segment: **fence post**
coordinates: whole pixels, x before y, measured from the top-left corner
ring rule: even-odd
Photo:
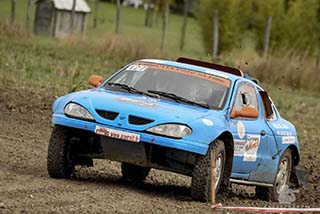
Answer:
[[[150,15],[151,11],[151,1],[149,0],[147,1],[145,1],[145,15],[144,26],[146,27],[150,27],[150,17],[151,13]]]
[[[212,60],[213,62],[216,58],[218,54],[219,37],[219,14],[218,10],[214,10],[213,17],[213,43],[212,56]]]
[[[116,3],[116,20],[115,33],[117,33],[117,35],[120,31],[120,10],[121,4],[120,0],[117,0]]]
[[[98,16],[99,2],[99,0],[95,0],[95,6],[94,15],[93,24],[93,28],[97,28]]]
[[[210,180],[211,192],[210,197],[211,195],[211,204],[214,205],[216,204],[216,190],[215,185],[216,181],[215,180],[215,170],[216,158],[216,154],[214,149],[211,150],[211,155],[210,162],[211,160],[210,169]],[[211,213],[213,214],[215,213],[215,209],[211,209]]]
[[[11,0],[11,18],[10,22],[12,25],[15,21],[16,11],[16,0]]]
[[[316,67],[319,68],[320,66],[320,48],[319,46],[317,50],[316,61]]]
[[[28,32],[30,29],[30,17],[32,5],[32,0],[28,0],[26,15],[26,28]]]
[[[263,57],[267,59],[269,46],[270,36],[272,21],[272,16],[268,16],[266,22],[265,32],[264,37],[264,42]]]
[[[75,12],[77,0],[73,0],[72,8],[71,21],[71,31],[73,34],[74,30],[74,23],[75,19],[74,21],[75,17],[75,14],[76,10]]]
[[[189,0],[184,0],[184,8],[183,19],[183,23],[181,31],[180,49],[182,51],[184,48],[185,42],[186,32],[188,17],[188,12]]]
[[[167,29],[168,19],[169,7],[169,3],[166,2],[163,9],[163,19],[162,36],[161,45],[160,50],[162,51],[164,50],[166,45]]]

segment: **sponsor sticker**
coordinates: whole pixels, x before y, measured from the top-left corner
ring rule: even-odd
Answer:
[[[278,123],[273,123],[274,128],[279,129],[289,129],[289,127],[287,125]]]
[[[245,126],[244,125],[240,120],[237,124],[237,132],[240,139],[243,139],[245,135]]]
[[[259,149],[260,141],[260,135],[247,135],[247,139],[246,144],[244,150],[244,156],[243,160],[246,161],[256,161],[258,149]]]
[[[124,102],[130,103],[133,104],[142,106],[152,108],[156,108],[159,106],[157,105],[152,103],[141,101],[143,100],[137,100],[129,98],[123,97],[122,97],[118,99],[119,101]]]
[[[234,142],[234,156],[243,156],[244,154],[244,150],[246,142],[245,140],[241,140],[235,139]]]
[[[295,137],[293,136],[285,136],[283,137],[282,138],[282,144],[294,144],[295,142]]]
[[[140,136],[141,135],[128,132],[121,131],[112,129],[99,126],[96,126],[95,131],[95,133],[100,135],[107,136],[107,137],[119,139],[127,141],[136,142],[140,142]]]
[[[210,120],[205,118],[201,120],[203,121],[202,122],[206,125],[209,126],[213,126],[214,123]]]
[[[289,136],[293,135],[291,131],[277,131],[276,133],[278,134],[276,135]]]
[[[133,65],[136,65],[145,66],[149,68],[158,69],[163,71],[172,72],[178,73],[190,76],[196,77],[210,81],[219,84],[228,88],[230,87],[230,80],[219,76],[196,71],[186,69],[173,66],[171,66],[160,64],[153,63],[147,62],[139,62]]]

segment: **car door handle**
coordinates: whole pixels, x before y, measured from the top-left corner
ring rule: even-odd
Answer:
[[[262,136],[266,135],[266,131],[264,130],[263,129],[260,133],[261,137]]]

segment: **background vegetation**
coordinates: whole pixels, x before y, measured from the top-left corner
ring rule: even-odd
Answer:
[[[271,45],[271,52],[273,56],[283,56],[283,54],[290,55],[294,54],[303,55],[314,56],[317,52],[319,48],[320,28],[320,2],[317,0],[270,0],[266,1],[248,0],[227,0],[223,1],[215,0],[204,0],[200,5],[199,18],[203,32],[204,40],[206,47],[211,47],[212,41],[212,18],[214,10],[218,10],[220,17],[221,46],[220,51],[225,52],[239,49],[240,46],[247,46],[250,42],[250,47],[259,54],[262,50],[266,21],[268,17],[272,17],[272,25],[270,41]]]
[[[220,22],[220,34],[219,55],[216,61],[220,63],[237,67],[260,80],[263,86],[272,85],[276,87],[307,90],[317,96],[320,89],[320,71],[316,64],[316,59],[318,43],[318,16],[319,2],[315,0],[271,0],[265,1],[245,0],[227,0],[223,1],[209,0],[198,1],[193,7],[193,13],[196,18],[189,17],[187,26],[185,47],[182,52],[179,47],[183,17],[179,15],[169,14],[167,45],[165,51],[160,51],[162,24],[162,16],[161,11],[156,12],[153,27],[144,27],[145,12],[142,8],[136,9],[125,7],[121,7],[121,26],[119,35],[114,33],[116,8],[115,4],[100,1],[97,28],[93,27],[94,13],[89,14],[86,35],[73,35],[63,40],[59,40],[33,35],[31,30],[27,31],[25,27],[27,0],[19,0],[16,5],[16,18],[14,24],[10,24],[11,0],[1,0],[0,5],[0,77],[3,83],[14,81],[18,84],[46,84],[49,79],[51,84],[65,85],[68,90],[74,90],[85,85],[86,78],[92,73],[96,73],[107,76],[132,60],[143,58],[163,58],[174,59],[180,56],[184,56],[204,60],[211,60],[210,51],[212,40],[212,14],[214,9],[219,10]],[[265,23],[267,16],[273,16],[270,41],[271,54],[266,58],[260,57],[261,53]],[[34,18],[34,4],[31,15],[32,23]],[[91,7],[94,8],[94,2],[88,1]]]

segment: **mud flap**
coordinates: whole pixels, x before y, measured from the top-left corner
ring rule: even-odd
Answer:
[[[103,153],[105,158],[110,160],[129,163],[142,166],[146,166],[147,164],[147,160],[145,150],[144,143],[140,142],[139,143],[133,142],[128,142],[121,140],[116,139],[112,139],[105,137],[101,137],[101,144],[103,149]]]
[[[308,188],[308,182],[309,172],[307,170],[303,169],[296,168],[292,174],[291,177],[291,181],[296,185],[300,187],[304,187],[302,188],[306,189]]]

